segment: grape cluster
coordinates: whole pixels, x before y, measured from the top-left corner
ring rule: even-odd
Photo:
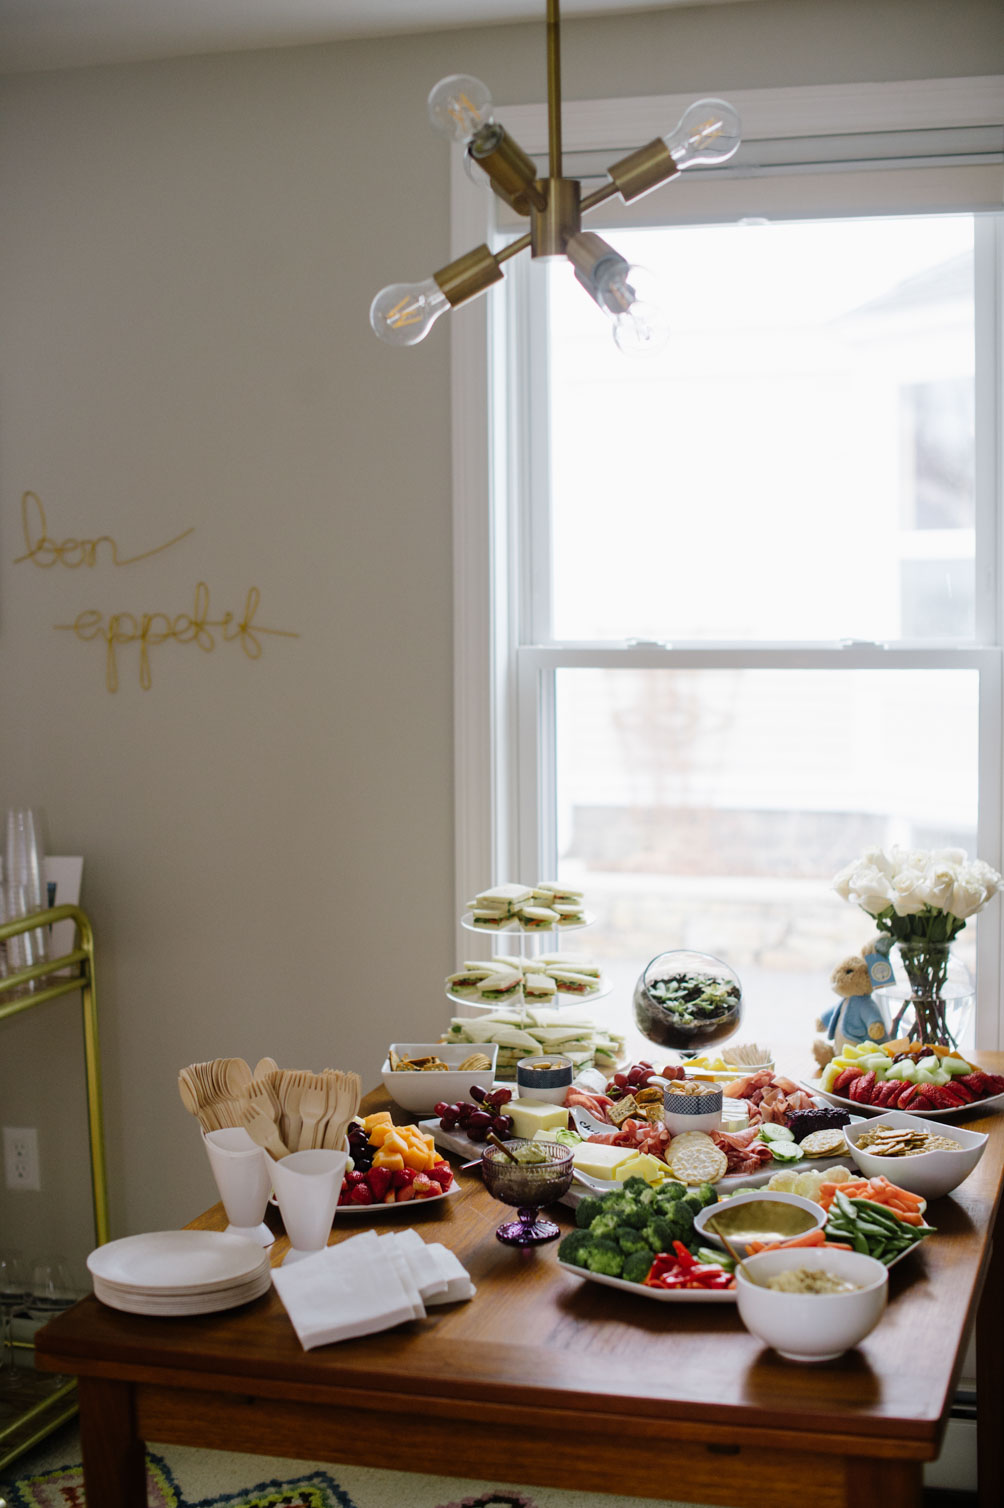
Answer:
[[[368,1171],[372,1166],[375,1149],[370,1143],[369,1134],[362,1125],[357,1123],[350,1126],[347,1135],[349,1146],[349,1151],[355,1171],[362,1173]]]
[[[512,1098],[512,1091],[506,1088],[487,1091],[479,1086],[472,1086],[470,1092],[472,1099],[455,1103],[439,1102],[433,1107],[444,1131],[450,1131],[459,1128],[474,1142],[486,1141],[490,1131],[501,1140],[509,1139],[512,1134],[512,1118],[504,1112],[504,1108]]]
[[[673,1065],[666,1065],[658,1075],[651,1063],[642,1059],[625,1070],[614,1073],[606,1087],[606,1093],[609,1098],[615,1101],[638,1090],[648,1087],[654,1078],[659,1077],[669,1079],[684,1078],[684,1068]]]

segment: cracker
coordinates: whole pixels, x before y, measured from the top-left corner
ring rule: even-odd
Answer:
[[[667,1150],[667,1164],[674,1177],[687,1184],[714,1183],[724,1176],[727,1170],[727,1157],[705,1133],[684,1133],[685,1138],[700,1137],[700,1142],[688,1139],[681,1147],[682,1137],[674,1137]]]
[[[825,1129],[811,1133],[802,1140],[800,1144],[803,1153],[809,1157],[835,1156],[846,1150],[846,1145],[842,1131],[833,1129]]]

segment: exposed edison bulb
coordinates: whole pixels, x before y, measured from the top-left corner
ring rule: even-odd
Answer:
[[[594,299],[613,322],[613,337],[618,348],[626,355],[653,355],[663,350],[670,338],[669,324],[658,300],[657,281],[647,269],[629,263],[617,256],[601,262],[595,271],[592,291]]]
[[[384,288],[373,299],[370,310],[370,324],[377,336],[394,346],[408,346],[416,344],[424,338],[440,315],[450,307],[449,301],[433,277],[416,284],[397,283]]]
[[[476,133],[493,121],[493,101],[487,86],[477,78],[459,74],[445,77],[434,86],[428,97],[428,112],[432,125],[437,131],[462,144],[467,144]]]
[[[687,109],[676,127],[664,140],[678,168],[682,170],[696,164],[712,165],[726,161],[734,155],[741,143],[741,122],[737,111],[724,100],[710,98],[697,101]]]

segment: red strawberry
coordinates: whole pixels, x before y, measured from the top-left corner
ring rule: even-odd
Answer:
[[[393,1187],[399,1191],[405,1187],[411,1185],[417,1175],[416,1170],[409,1168],[402,1169],[393,1171],[392,1176]]]
[[[437,1181],[443,1191],[447,1190],[451,1187],[453,1180],[452,1168],[444,1161],[438,1161],[429,1170],[429,1177]]]
[[[372,1194],[366,1183],[359,1183],[351,1189],[349,1197],[349,1202],[356,1205],[370,1205],[374,1202]]]
[[[372,1167],[366,1175],[366,1181],[375,1203],[383,1203],[392,1185],[392,1171],[384,1167]]]
[[[944,1087],[931,1084],[925,1084],[922,1091],[922,1095],[926,1096],[932,1107],[940,1110],[957,1108],[957,1103],[954,1098],[948,1095]]]
[[[439,1183],[424,1173],[418,1173],[412,1185],[413,1193],[417,1199],[427,1198],[434,1194],[440,1194],[442,1191]]]
[[[863,1070],[855,1066],[849,1066],[840,1072],[831,1087],[831,1092],[838,1094],[845,1094],[853,1080],[863,1075]]]
[[[345,1175],[344,1184],[351,1188],[364,1182],[366,1178],[366,1174],[358,1170],[352,1170]]]
[[[918,1091],[916,1086],[908,1081],[902,1081],[899,1094],[892,1103],[894,1104],[896,1108],[905,1109],[909,1108],[912,1104],[917,1095]]]
[[[877,1086],[872,1102],[885,1108],[898,1099],[901,1089],[901,1083],[896,1080],[887,1080]]]
[[[918,1089],[916,1095],[911,1101],[909,1107],[910,1111],[927,1110],[938,1108],[932,1101],[925,1091],[931,1087],[926,1085],[924,1091]]]
[[[858,1076],[851,1084],[848,1089],[848,1097],[860,1103],[871,1103],[873,1090],[876,1082],[876,1075],[874,1071],[869,1072]]]
[[[408,1202],[414,1198],[414,1186],[413,1182],[408,1182],[396,1189],[396,1202]]]

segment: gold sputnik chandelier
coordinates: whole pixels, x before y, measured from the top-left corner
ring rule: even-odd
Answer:
[[[481,80],[465,75],[449,75],[434,86],[427,101],[433,127],[463,145],[469,164],[483,172],[495,193],[518,214],[529,217],[530,231],[495,252],[484,244],[458,258],[419,284],[393,283],[375,296],[370,309],[371,327],[381,339],[398,346],[414,345],[425,337],[440,314],[475,297],[503,278],[502,263],[529,247],[532,257],[567,257],[579,283],[612,321],[615,343],[626,353],[653,351],[663,346],[668,331],[658,307],[644,296],[645,271],[631,265],[598,235],[581,229],[582,216],[617,194],[627,204],[692,166],[720,164],[733,156],[741,143],[739,114],[722,99],[701,99],[688,108],[675,128],[610,166],[607,183],[583,197],[580,180],[563,177],[560,76],[560,28],[558,0],[547,0],[548,177],[539,178],[537,165],[494,118],[491,95]]]

